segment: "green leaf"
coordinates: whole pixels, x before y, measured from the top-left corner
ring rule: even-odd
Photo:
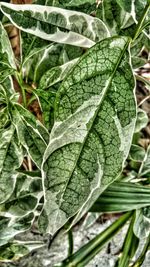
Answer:
[[[37,89],[35,92],[35,94],[36,94],[40,104],[42,112],[42,117],[45,127],[50,131],[52,128],[54,121],[54,105],[56,94],[56,92],[51,90],[45,91],[41,89]]]
[[[115,267],[128,267],[130,265],[130,261],[133,257],[138,248],[139,243],[139,239],[134,235],[133,228],[135,220],[135,213],[133,213],[132,218],[130,222],[130,224],[128,228],[121,251],[121,255],[118,259],[115,265]]]
[[[53,68],[53,64],[55,63],[54,59],[54,55],[57,61],[56,52],[57,48],[54,47],[57,45],[49,44],[51,45],[43,46],[40,48],[35,48],[32,50],[30,52],[25,58],[23,64],[22,69],[23,67],[23,73],[24,77],[29,80],[29,79],[33,81],[34,83],[38,81],[46,70],[52,66]],[[36,38],[35,35],[34,37]]]
[[[22,241],[16,240],[12,243],[10,243],[1,247],[0,248],[0,261],[7,262],[11,261],[15,261],[28,254],[32,251],[36,249],[41,248],[45,245],[43,242],[39,241]]]
[[[132,145],[130,150],[130,154],[129,155],[132,160],[142,162],[145,156],[146,151],[145,150],[144,148],[137,145]]]
[[[24,195],[6,202],[5,205],[1,206],[0,205],[1,211],[1,216],[5,216],[5,213],[7,213],[7,217],[22,217],[26,215],[31,211],[35,209],[38,203],[38,199],[31,194],[26,194],[28,195]]]
[[[16,68],[14,57],[14,56],[9,39],[7,33],[1,23],[0,21],[0,83],[2,83],[7,77],[13,73]]]
[[[143,163],[142,164],[140,173],[142,177],[143,176],[148,175],[150,172],[150,145],[149,145],[145,154],[145,156],[143,160]]]
[[[133,69],[135,69],[139,68],[143,66],[147,63],[147,59],[140,57],[132,57],[132,63]]]
[[[121,212],[128,211],[141,208],[143,207],[150,206],[150,188],[145,186],[141,186],[133,183],[127,182],[115,182],[109,186],[102,194],[97,200],[94,204],[91,209],[92,212]]]
[[[138,107],[137,113],[137,117],[135,129],[135,133],[137,133],[141,131],[141,129],[145,128],[147,126],[149,118],[148,120],[148,116],[147,113],[143,110],[139,108]]]
[[[33,3],[37,4],[49,6],[52,6],[64,8],[78,11],[83,12],[87,14],[90,14],[96,10],[96,1],[94,0],[62,0],[37,0]]]
[[[46,149],[46,143],[44,139],[43,133],[46,134],[46,139],[47,137],[47,133],[46,129],[42,126],[38,120],[34,119],[30,112],[26,110],[21,106],[16,104],[15,106],[16,108],[13,112],[13,119],[20,142],[22,145],[26,150],[33,161],[40,170],[45,149]]]
[[[135,1],[131,0],[125,1],[127,0],[116,0],[118,4],[119,4],[121,8],[125,10],[125,11],[130,13],[135,21],[136,23],[137,21],[141,15],[141,13],[143,10],[147,2],[147,0],[137,0]]]
[[[41,78],[39,84],[40,90],[39,88],[35,91],[34,92],[37,96],[39,100],[40,105],[42,110],[42,115],[44,123],[44,124],[48,130],[51,130],[52,127],[54,122],[54,103],[56,95],[56,88],[54,90],[54,84],[55,86],[56,87],[58,87],[60,82],[65,79],[71,69],[76,63],[78,59],[74,59],[60,66],[55,67],[45,72],[45,73]],[[46,91],[42,89],[46,89],[48,88],[50,88]]]
[[[55,7],[48,7],[37,5],[17,5],[9,4],[1,2],[1,10],[10,20],[14,25],[24,31],[35,35],[39,37],[50,41],[64,43],[78,46],[83,47],[90,47],[95,44],[96,41],[100,41],[108,36],[108,31],[105,25],[102,21],[97,18],[92,17],[83,13],[74,11],[66,10]]]
[[[27,230],[31,227],[36,216],[38,216],[40,212],[40,208],[42,208],[40,201],[43,196],[42,180],[40,177],[34,176],[17,173],[17,179],[15,187],[13,193],[9,199],[4,203],[0,205],[0,242],[0,246],[6,244],[16,235]]]
[[[85,213],[103,190],[119,176],[126,158],[128,154],[130,146],[135,123],[136,111],[134,95],[133,90],[135,85],[133,76],[129,62],[129,55],[127,50],[128,44],[128,38],[122,37],[115,37],[106,39],[97,44],[86,53],[74,67],[62,84],[57,95],[55,111],[55,122],[50,137],[50,141],[48,146],[44,155],[43,174],[43,178],[45,181],[45,220],[49,222],[45,224],[45,231],[53,233],[65,223],[74,214],[78,213],[77,220]]]
[[[136,236],[140,239],[144,239],[148,237],[150,233],[150,206],[148,207],[144,207],[146,208],[136,210],[136,217],[134,225],[134,232]]]
[[[131,14],[125,11],[120,6],[117,2],[116,0],[106,0],[108,1],[103,1],[99,4],[97,12],[97,16],[106,24],[112,36],[113,35],[119,34],[123,32],[123,30],[131,26],[133,26],[134,22],[134,21],[132,18]],[[122,35],[124,34],[120,34]]]
[[[0,147],[0,185],[1,183],[0,190],[0,203],[4,202],[9,198],[13,191],[15,186],[17,175],[15,171],[18,167],[19,168],[22,163],[23,159],[22,149],[18,143],[15,132],[15,127],[12,125],[11,127],[1,132],[0,133],[0,138],[1,142]]]
[[[8,243],[14,236],[18,234],[26,231],[29,230],[35,218],[35,216],[33,212],[28,212],[28,214],[20,218],[16,217],[18,218],[13,217],[11,218],[6,218],[1,216],[0,219],[0,226],[1,224],[0,233],[0,246],[2,246]]]
[[[41,78],[39,83],[39,87],[43,89],[46,89],[51,86],[63,80],[71,69],[77,62],[78,58],[73,60],[72,60],[60,66],[59,66],[52,68],[44,73],[44,74]]]
[[[52,44],[43,49],[36,54],[32,55],[32,49],[30,55],[32,56],[27,60],[23,67],[24,76],[29,80],[29,79],[33,81],[34,83],[38,84],[42,76],[48,71],[50,72],[52,67],[58,67],[59,65],[63,65],[77,57],[81,56],[83,52],[81,48],[73,46],[66,45],[60,44]]]
[[[49,44],[49,42],[33,35],[27,33],[22,31],[21,33],[21,37],[22,57],[22,65],[23,65],[32,57],[36,54],[40,52],[42,50],[46,48]]]

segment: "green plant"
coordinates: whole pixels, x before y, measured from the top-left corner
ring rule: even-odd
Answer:
[[[150,199],[149,177],[150,169],[150,147],[144,149],[138,142],[142,128],[146,126],[148,120],[147,116],[143,110],[136,108],[135,89],[136,79],[144,82],[149,91],[149,82],[136,73],[136,69],[143,65],[148,61],[150,42],[149,38],[150,10],[150,3],[142,0],[135,1],[113,0],[103,1],[97,4],[95,0],[57,1],[46,1],[37,1],[31,5],[17,5],[0,2],[2,20],[0,26],[0,118],[0,174],[0,260],[4,261],[17,259],[35,248],[42,247],[44,243],[20,242],[16,239],[16,235],[30,229],[33,224],[42,232],[54,235],[62,228],[68,229],[70,245],[69,256],[60,266],[85,266],[101,249],[104,244],[130,219],[129,229],[122,248],[122,255],[116,263],[117,267],[125,267],[129,265],[138,248],[140,239],[145,238],[145,247],[142,253],[133,266],[140,266],[149,247],[150,219],[149,213]],[[88,211],[105,212],[126,212],[120,218],[77,252],[73,255],[73,244],[71,229]],[[10,23],[19,28],[20,48],[20,57],[15,57],[7,34]],[[127,175],[121,172],[126,165]],[[39,113],[32,109],[34,104]]]

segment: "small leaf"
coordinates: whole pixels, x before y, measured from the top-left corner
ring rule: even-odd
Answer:
[[[150,233],[150,207],[144,207],[146,208],[136,210],[136,219],[134,225],[134,232],[136,236],[140,239],[144,239],[148,237]]]
[[[37,241],[31,242],[23,241],[19,241],[17,240],[12,243],[10,243],[1,247],[0,250],[0,261],[7,262],[11,261],[15,261],[28,254],[32,251],[39,248],[43,247],[45,244],[43,242]]]
[[[15,5],[1,2],[1,10],[10,20],[14,25],[24,31],[35,35],[42,38],[50,41],[69,44],[78,46],[83,47],[90,47],[95,44],[96,41],[100,41],[108,36],[108,31],[106,27],[102,21],[97,18],[92,17],[83,13],[79,12],[62,9],[55,7],[48,7],[37,5]]]
[[[129,155],[132,160],[142,162],[145,156],[146,151],[145,150],[144,148],[137,145],[132,145],[130,151]]]
[[[135,133],[137,133],[141,131],[141,129],[145,128],[147,126],[148,122],[148,118],[147,113],[143,110],[139,108],[138,107],[137,113],[137,117],[135,129]]]

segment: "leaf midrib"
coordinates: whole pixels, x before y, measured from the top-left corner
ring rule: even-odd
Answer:
[[[123,56],[130,42],[130,38],[128,38],[128,40],[123,50],[122,51],[120,56],[115,67],[110,80],[107,86],[106,87],[101,99],[101,101],[96,111],[95,110],[95,115],[93,117],[93,121],[90,126],[89,129],[89,130],[81,146],[81,148],[78,156],[75,162],[74,166],[67,183],[65,187],[63,195],[61,197],[61,202],[59,206],[60,208],[63,200],[63,196],[64,196],[67,189],[67,188],[72,176],[75,169],[79,160],[81,154],[86,141],[91,130],[91,128],[92,128],[96,118],[101,106],[101,104],[103,101],[109,88],[111,84],[117,69],[119,66],[121,62]]]

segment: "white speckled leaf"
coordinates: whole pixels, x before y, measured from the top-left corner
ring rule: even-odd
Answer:
[[[40,5],[15,5],[1,2],[1,10],[10,20],[14,25],[24,31],[35,35],[43,39],[55,42],[69,44],[78,46],[83,47],[90,47],[95,44],[95,42],[99,41],[109,36],[108,30],[103,22],[97,18],[87,15],[81,12],[67,10],[55,7],[44,6]]]
[[[136,117],[136,109],[134,95],[133,91],[135,84],[130,64],[130,56],[128,52],[129,39],[125,37],[115,37],[106,39],[97,44],[86,52],[74,67],[62,84],[57,94],[55,110],[55,122],[50,137],[50,141],[44,155],[43,168],[43,178],[45,185],[45,207],[39,223],[44,230],[53,234],[72,216],[77,214],[76,221],[85,213],[103,190],[113,181],[117,178],[121,171],[125,160],[128,154],[134,129]]]

